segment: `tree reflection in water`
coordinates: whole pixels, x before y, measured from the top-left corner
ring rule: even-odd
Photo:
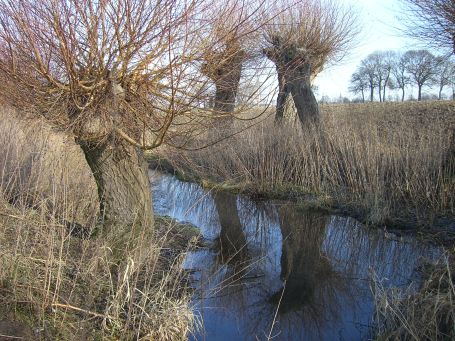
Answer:
[[[368,337],[368,327],[374,315],[374,304],[369,285],[370,272],[374,271],[380,278],[387,278],[387,285],[408,285],[414,278],[414,269],[422,264],[421,256],[436,258],[440,251],[428,244],[423,244],[413,237],[394,238],[376,229],[370,229],[350,218],[329,216],[313,212],[301,211],[291,204],[284,205],[271,202],[256,202],[244,197],[222,192],[208,192],[195,184],[181,182],[170,176],[157,174],[153,182],[154,206],[157,213],[172,216],[182,221],[189,221],[199,227],[205,238],[212,241],[212,247],[188,253],[186,267],[192,271],[195,285],[194,308],[204,319],[205,330],[194,337],[199,340],[265,340],[270,332],[275,315],[272,336],[279,335],[273,340],[358,340]]]
[[[248,320],[249,335],[264,335],[271,326],[274,314],[279,304],[279,314],[280,326],[292,329],[304,327],[306,335],[318,335],[321,330],[327,328],[327,324],[338,320],[338,316],[341,294],[349,293],[349,288],[335,270],[321,249],[325,238],[327,224],[329,220],[327,216],[319,213],[299,211],[289,205],[282,206],[277,210],[275,206],[255,204],[257,210],[250,208],[238,212],[236,196],[228,193],[218,192],[213,195],[221,228],[217,244],[217,263],[226,265],[225,272],[212,293],[217,302],[216,306],[230,306],[240,314],[244,314],[243,318]],[[255,250],[259,245],[261,250],[269,244],[278,242],[267,237],[264,222],[275,218],[280,227],[281,233],[281,251],[279,279],[275,278],[280,284],[274,289],[263,280],[268,274],[264,273],[268,259],[266,253]],[[260,240],[264,243],[248,245],[247,234],[251,238],[252,233],[255,240]],[[256,229],[241,225],[253,222],[256,217]],[[261,219],[257,219],[259,211]]]
[[[241,265],[248,256],[247,243],[239,217],[237,206],[237,196],[233,194],[225,192],[216,192],[211,196],[213,197],[221,228],[219,236],[217,239],[217,248],[219,252],[218,256],[221,263],[229,263],[235,266]]]
[[[218,269],[221,265],[226,265],[225,271],[223,275],[223,279],[218,284],[214,291],[226,291],[226,289],[232,289],[236,285],[242,285],[241,281],[246,279],[250,271],[250,264],[251,260],[248,251],[247,241],[241,224],[237,207],[237,196],[231,193],[225,192],[214,192],[212,195],[219,221],[220,229],[219,235],[215,242],[214,248],[217,254],[215,265]]]
[[[280,276],[284,283],[282,288],[271,296],[271,300],[278,309],[279,327],[287,329],[299,324],[304,330],[305,336],[318,339],[322,338],[323,332],[339,321],[342,309],[341,305],[356,301],[351,296],[353,288],[348,286],[344,278],[333,267],[323,249],[323,244],[326,237],[326,228],[330,220],[328,216],[322,213],[299,210],[290,205],[280,207],[280,224],[282,235],[281,272]]]

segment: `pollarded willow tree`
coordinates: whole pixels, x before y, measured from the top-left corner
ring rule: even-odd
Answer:
[[[275,64],[278,77],[279,91],[277,101],[276,118],[279,122],[283,117],[286,100],[291,93],[301,124],[319,121],[319,112],[318,105],[311,86],[313,80],[328,62],[338,61],[345,55],[352,44],[358,31],[356,14],[352,8],[344,7],[331,0],[302,0],[292,4],[281,4],[277,10],[279,14],[274,17],[269,24],[265,25],[264,34],[265,45],[263,50],[265,55]]]
[[[203,57],[201,69],[202,73],[212,81],[215,87],[215,96],[213,106],[215,114],[222,114],[234,112],[235,103],[240,81],[243,66],[249,55],[248,47],[245,43],[249,36],[253,30],[253,18],[251,12],[241,3],[237,0],[232,0],[216,4],[213,9],[213,19],[209,19],[210,25],[209,25],[206,39],[208,40],[210,48],[206,50]],[[244,25],[239,26],[243,21]]]
[[[153,218],[148,176],[143,151],[167,143],[182,144],[192,129],[179,129],[198,121],[199,110],[191,110],[198,106],[200,75],[195,75],[194,60],[200,60],[207,46],[198,45],[199,32],[204,30],[201,18],[210,8],[210,3],[202,0],[106,0],[102,1],[84,0],[2,0],[0,4],[0,94],[3,102],[16,108],[19,115],[41,115],[58,127],[72,133],[77,143],[81,146],[97,184],[101,213],[105,226],[130,226],[136,223],[145,226],[153,226]]]
[[[264,91],[262,84],[258,87],[254,86],[252,80],[262,77],[268,69],[262,67],[261,62],[262,55],[258,45],[260,30],[269,19],[267,12],[270,4],[261,0],[246,1],[242,0],[229,0],[214,3],[211,9],[212,17],[207,17],[208,23],[205,27],[206,31],[203,35],[203,45],[209,46],[204,51],[200,67],[201,72],[209,81],[209,87],[214,88],[214,96],[212,101],[212,118],[217,118],[214,122],[217,129],[212,130],[212,139],[223,139],[231,133],[234,119],[239,117],[245,110],[245,106],[241,105],[236,108],[238,101],[238,95],[241,87],[251,90],[249,97],[242,91],[242,104],[248,103],[260,90]]]

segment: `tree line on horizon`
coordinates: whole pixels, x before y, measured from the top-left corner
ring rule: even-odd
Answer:
[[[420,101],[426,98],[422,91],[424,87],[437,89],[438,93],[436,98],[439,100],[443,99],[443,89],[451,86],[455,90],[455,64],[450,55],[448,56],[436,56],[427,50],[410,50],[402,53],[391,50],[386,51],[375,51],[362,60],[356,70],[351,76],[349,88],[349,92],[362,96],[356,100],[363,102],[368,101],[373,102],[376,98],[380,102],[386,102],[388,90],[399,90],[401,94],[401,102],[405,101],[406,94],[409,88],[417,87],[417,100]]]

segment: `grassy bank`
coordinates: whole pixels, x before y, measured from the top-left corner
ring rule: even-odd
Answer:
[[[120,229],[95,236],[98,206],[95,184],[80,150],[68,136],[54,132],[44,122],[19,120],[10,112],[3,112],[0,139],[3,147],[0,156],[0,339],[14,337],[29,340],[184,340],[198,323],[189,307],[190,293],[187,283],[187,274],[182,270],[181,263],[186,252],[196,238],[195,230],[188,226],[178,224],[167,218],[155,217],[155,232],[138,229]]]
[[[182,174],[210,183],[216,183],[257,196],[292,198],[303,201],[308,205],[338,210],[345,213],[350,213],[370,223],[417,227],[442,226],[453,218],[455,198],[453,131],[455,124],[455,101],[447,102],[328,105],[322,106],[321,130],[302,129],[291,115],[285,124],[279,127],[274,124],[273,117],[258,122],[253,128],[213,146],[194,152],[187,152],[163,148],[156,156],[166,160],[168,166]],[[236,122],[233,130],[242,128],[242,122]]]

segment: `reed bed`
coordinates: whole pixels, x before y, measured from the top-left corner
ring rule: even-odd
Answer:
[[[189,172],[196,177],[239,187],[249,192],[291,197],[296,194],[308,194],[322,199],[326,205],[346,208],[361,215],[367,221],[378,223],[401,220],[407,220],[414,224],[431,225],[439,217],[453,216],[455,195],[454,156],[455,102],[361,104],[351,105],[321,105],[321,127],[302,128],[289,108],[287,121],[280,125],[275,124],[272,116],[258,120],[254,127],[210,147],[197,151],[177,151],[169,148],[160,150],[158,156],[170,162],[174,169]],[[235,122],[232,130],[242,129],[242,122]]]
[[[372,289],[375,296],[376,306],[376,315],[375,331],[377,340],[455,340],[455,292],[453,260],[453,253],[446,253],[437,265],[433,265],[421,270],[426,278],[420,290],[416,292],[410,288],[400,289],[394,288],[385,290],[381,279],[375,278]]]
[[[210,147],[197,151],[177,151],[170,148],[159,150],[158,157],[167,161],[174,170],[204,182],[209,182],[258,195],[310,200],[325,208],[343,208],[344,212],[352,214],[374,224],[400,223],[414,229],[421,227],[440,227],[453,221],[455,198],[455,101],[442,102],[321,105],[321,126],[302,128],[295,118],[292,106],[288,108],[286,121],[280,125],[275,124],[272,115],[258,120],[253,128]],[[376,322],[371,337],[378,340],[451,340],[455,338],[454,320],[455,322],[453,249],[450,249],[439,263],[420,270],[425,279],[420,288],[386,288],[372,273],[372,288],[376,301]],[[242,130],[242,123],[237,121],[231,130]]]

